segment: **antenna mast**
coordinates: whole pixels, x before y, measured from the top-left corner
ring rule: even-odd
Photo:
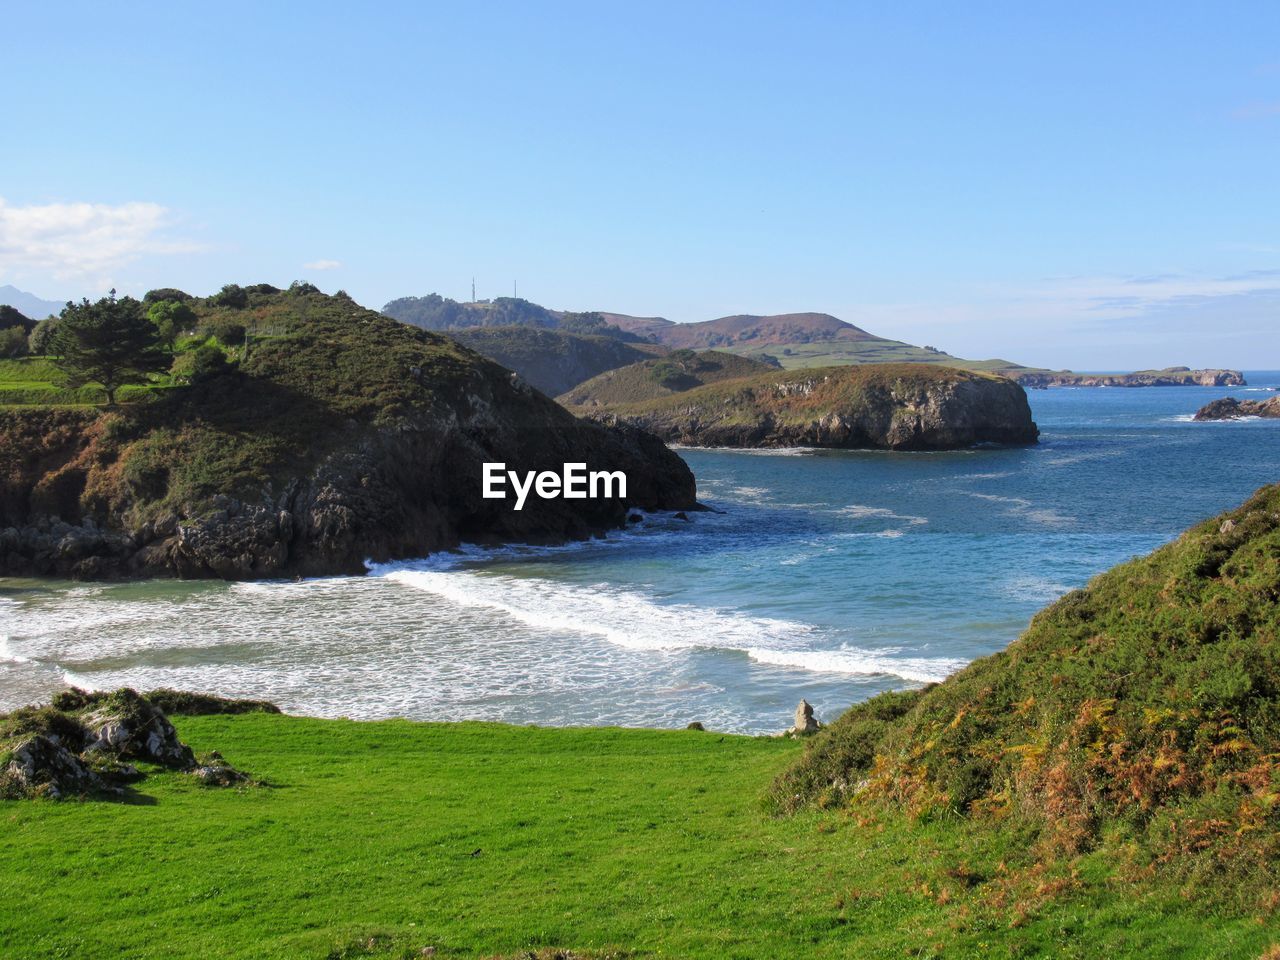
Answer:
[[[471,283],[471,300],[473,303],[476,302],[475,284],[475,279],[473,276]]]

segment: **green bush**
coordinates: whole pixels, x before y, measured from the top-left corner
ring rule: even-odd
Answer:
[[[14,359],[28,354],[28,337],[22,326],[13,326],[0,330],[0,357]]]
[[[239,346],[245,342],[247,334],[245,325],[229,318],[220,317],[211,322],[207,328],[208,332],[214,336],[220,343],[226,346]]]

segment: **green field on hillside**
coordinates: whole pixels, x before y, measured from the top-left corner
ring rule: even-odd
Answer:
[[[421,957],[521,956],[527,950],[564,949],[578,955],[692,958],[1033,957],[1256,958],[1280,936],[1251,916],[1229,915],[1171,889],[1132,882],[1115,862],[1083,856],[1056,872],[1039,872],[1017,833],[977,829],[959,819],[860,821],[836,809],[774,819],[765,812],[761,796],[773,777],[798,757],[799,743],[686,731],[527,728],[484,724],[359,723],[252,714],[177,719],[180,735],[198,751],[220,750],[230,762],[270,785],[228,791],[201,787],[183,774],[153,771],[127,802],[0,801],[0,956],[19,958],[287,958]]]
[[[733,344],[716,348],[750,357],[768,355],[777,359],[786,370],[838,365],[881,363],[932,363],[983,372],[1004,371],[1014,369],[1025,369],[1011,362],[998,359],[976,361],[958,358],[937,350],[885,339],[856,340],[836,340],[780,345],[751,346],[746,344]]]
[[[68,405],[87,406],[105,403],[105,392],[97,385],[88,385],[75,389],[62,386],[62,375],[50,358],[35,356],[12,359],[0,359],[0,405]],[[123,402],[135,401],[173,385],[169,377],[159,377],[150,385],[128,385],[118,391],[118,399]]]

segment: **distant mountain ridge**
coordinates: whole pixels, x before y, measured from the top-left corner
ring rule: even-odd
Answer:
[[[488,326],[532,326],[652,342],[671,349],[720,350],[795,369],[875,363],[922,363],[1003,375],[1030,387],[1090,386],[1244,385],[1244,377],[1236,370],[1195,370],[1183,367],[1104,375],[1029,367],[1001,358],[973,360],[955,356],[931,346],[919,346],[882,337],[821,311],[769,315],[738,314],[705,321],[677,323],[661,317],[640,317],[607,311],[580,313],[556,311],[514,297],[462,304],[433,294],[426,297],[407,297],[389,302],[382,313],[426,329],[441,331]]]
[[[0,305],[7,305],[14,308],[32,320],[39,320],[51,315],[59,314],[65,306],[65,302],[46,300],[28,292],[20,290],[12,285],[2,285],[0,289]]]

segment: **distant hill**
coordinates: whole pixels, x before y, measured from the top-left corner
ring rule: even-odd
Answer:
[[[7,305],[13,307],[30,319],[39,320],[51,315],[59,314],[65,306],[65,302],[45,300],[27,292],[18,289],[10,285],[0,286],[0,305]]]
[[[605,311],[578,314],[553,311],[521,299],[505,298],[470,304],[459,303],[434,295],[396,299],[382,309],[386,315],[432,330],[517,324],[596,333],[633,341],[644,340],[676,349],[714,349],[778,363],[786,370],[874,363],[924,363],[1003,375],[1030,387],[1091,386],[1244,385],[1240,371],[1174,369],[1103,375],[1029,367],[1001,358],[974,360],[955,356],[932,346],[920,346],[884,338],[826,313],[806,312],[771,315],[733,315],[705,321],[676,323],[661,317],[640,317]]]
[[[775,367],[758,360],[729,353],[710,350],[698,353],[688,350],[678,350],[660,358],[652,358],[604,372],[560,395],[557,400],[569,407],[601,407],[637,403],[661,398],[716,382],[771,372]]]
[[[631,344],[607,336],[572,333],[560,330],[518,326],[449,329],[448,335],[484,356],[517,373],[530,385],[553,397],[606,371],[648,360],[657,351],[665,352],[665,348],[646,343]]]
[[[769,316],[743,315],[729,316],[707,321],[674,325],[662,329],[658,335],[662,342],[681,348],[745,347],[760,348],[820,341],[868,341],[882,339],[828,314],[818,313],[794,313]]]

